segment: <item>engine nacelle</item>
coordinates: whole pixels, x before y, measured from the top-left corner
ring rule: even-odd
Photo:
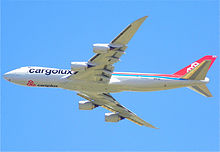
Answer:
[[[90,101],[86,100],[87,101],[79,101],[79,109],[82,110],[91,110],[97,107],[97,106]]]
[[[118,122],[123,119],[123,118],[116,113],[105,113],[105,121],[108,122]]]
[[[100,54],[105,53],[107,53],[110,49],[110,48],[109,44],[93,44],[93,52],[96,53]]]
[[[74,71],[80,71],[85,70],[88,66],[87,62],[71,62],[71,70]]]

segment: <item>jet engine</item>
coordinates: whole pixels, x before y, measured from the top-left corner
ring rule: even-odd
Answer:
[[[100,54],[105,53],[107,53],[110,49],[109,44],[93,44],[93,52],[96,53]]]
[[[79,109],[82,110],[91,110],[97,107],[98,106],[94,104],[90,101],[86,100],[87,101],[79,101]]]
[[[80,71],[85,70],[88,66],[87,62],[71,62],[71,70],[74,71]]]
[[[118,122],[124,118],[120,116],[116,113],[105,113],[105,121],[108,122]]]

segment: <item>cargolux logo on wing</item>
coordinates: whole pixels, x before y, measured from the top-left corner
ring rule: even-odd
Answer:
[[[187,68],[187,74],[189,72],[197,66],[200,64],[197,62],[195,62],[191,64],[189,68]]]
[[[35,81],[29,80],[27,84],[27,86],[35,86],[37,85],[33,82]]]

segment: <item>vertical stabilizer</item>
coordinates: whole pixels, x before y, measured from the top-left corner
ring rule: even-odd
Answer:
[[[173,74],[178,76],[181,77],[185,75],[198,66],[204,61],[207,60],[211,61],[210,66],[209,64],[208,71],[212,65],[217,57],[218,56],[209,55],[205,56],[202,58],[196,61],[191,64],[180,70]]]
[[[185,79],[194,80],[204,80],[209,69],[211,62],[211,60],[204,60],[204,61],[192,70],[187,73],[183,76],[181,78]]]

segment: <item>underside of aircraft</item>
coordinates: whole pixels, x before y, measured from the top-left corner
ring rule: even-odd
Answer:
[[[144,126],[157,129],[155,127],[142,119],[130,110],[125,107],[112,97],[111,93],[126,91],[135,91],[137,92],[154,91],[171,89],[183,87],[187,87],[206,97],[211,97],[212,95],[206,86],[209,80],[206,75],[216,58],[216,56],[209,55],[205,56],[173,74],[158,74],[142,73],[120,72],[114,72],[114,63],[118,62],[120,58],[125,52],[128,43],[141,25],[148,16],[145,16],[128,25],[122,32],[109,43],[105,44],[93,44],[93,52],[96,54],[86,62],[71,62],[71,69],[61,69],[42,67],[34,67],[32,66],[19,68],[11,71],[4,74],[4,78],[9,81],[16,84],[32,87],[44,87],[61,88],[76,91],[79,96],[86,100],[79,102],[79,110],[91,110],[100,106],[112,112],[112,113],[105,113],[105,122],[118,122],[125,118],[141,126]]]

